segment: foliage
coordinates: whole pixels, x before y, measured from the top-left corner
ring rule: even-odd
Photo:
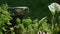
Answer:
[[[17,24],[20,24],[21,22],[21,21],[18,17],[16,20]]]
[[[0,31],[2,31],[3,26],[4,28],[5,23],[6,23],[12,19],[9,14],[11,14],[6,10],[8,9],[8,5],[6,4],[4,4],[0,6]],[[0,34],[1,34],[1,33],[0,32]]]
[[[31,24],[32,22],[33,21],[29,18],[25,19],[23,19],[22,22],[24,25],[25,26],[27,26]]]
[[[51,34],[57,34],[57,29],[59,28],[59,24],[55,22],[57,21],[56,18],[57,20],[59,16],[58,15],[60,12],[60,5],[57,3],[52,3],[52,4],[48,6],[52,14],[53,15],[51,19],[52,19],[51,22],[52,26],[51,24],[52,32]]]
[[[48,6],[53,16],[57,13],[59,13],[60,9],[60,5],[57,3],[52,3],[52,4]]]
[[[60,16],[58,16],[58,14],[60,10],[59,11],[60,5],[56,3],[52,3],[52,4],[48,6],[51,12],[52,16],[51,20],[50,21],[52,22],[48,23],[48,18],[47,20],[48,17],[47,16],[39,20],[39,19],[32,20],[30,17],[22,19],[22,21],[20,18],[16,18],[16,20],[15,20],[17,24],[13,26],[11,22],[10,24],[10,20],[14,19],[12,17],[11,19],[10,13],[8,11],[8,5],[6,4],[1,5],[0,10],[0,34],[36,34],[41,31],[41,33],[46,32],[50,34],[57,34],[60,30],[59,31],[60,27],[59,29],[60,25],[59,23],[60,21]],[[58,17],[59,22],[56,22],[56,20]],[[5,32],[2,32],[3,31]]]

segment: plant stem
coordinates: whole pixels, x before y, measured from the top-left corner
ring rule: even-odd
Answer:
[[[52,34],[54,34],[55,22],[55,17],[53,15],[52,19],[51,23],[52,21]]]

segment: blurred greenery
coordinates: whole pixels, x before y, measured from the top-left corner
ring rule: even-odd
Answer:
[[[28,34],[29,33],[29,34],[37,34],[38,31],[44,32],[45,31],[48,32],[49,34],[52,34],[53,33],[55,34],[56,33],[57,34],[58,32],[60,32],[60,29],[59,29],[60,28],[60,16],[57,17],[58,18],[58,22],[55,22],[55,20],[57,21],[55,18],[57,14],[54,16],[51,15],[51,12],[49,11],[48,6],[50,4],[57,1],[56,0],[46,0],[44,1],[44,0],[0,0],[0,4],[4,4],[4,3],[7,3],[10,7],[16,7],[16,6],[26,6],[30,8],[30,13],[29,13],[30,15],[29,15],[29,18],[26,18],[21,20],[20,18],[16,18],[16,22],[17,24],[13,26],[12,23],[11,24],[9,20],[11,20],[12,19],[11,16],[9,15],[9,12],[7,12],[7,8],[8,6],[6,5],[6,6],[4,6],[3,5],[0,7],[0,13],[2,11],[2,14],[0,14],[1,17],[0,19],[0,24],[1,26],[0,26],[0,30],[2,30],[3,29],[5,33],[5,34],[8,34],[9,32],[10,34],[15,34],[16,32],[17,34]],[[5,21],[7,21],[7,23],[6,24],[7,24],[7,26],[6,25],[4,27],[2,27],[5,24]],[[54,19],[52,20],[53,22],[51,22],[51,20],[48,20],[51,17],[51,19]],[[9,28],[6,28],[6,27],[9,27]],[[3,33],[0,31],[0,33]],[[44,18],[42,18],[43,16]],[[52,18],[53,16],[54,18]],[[35,19],[36,17],[37,19]],[[33,21],[32,19],[34,19]],[[50,23],[48,21],[50,21]],[[44,17],[47,16],[47,17]],[[2,10],[2,9],[4,9]],[[3,18],[1,19],[1,18]],[[2,20],[2,19],[4,19]],[[6,6],[7,6],[7,7]],[[30,18],[31,17],[31,18]],[[42,18],[42,19],[41,18]],[[40,20],[39,20],[40,19]],[[14,23],[14,22],[13,22]],[[10,26],[10,27],[9,26]],[[5,32],[6,31],[6,32]],[[10,33],[11,32],[11,33]]]
[[[52,3],[55,2],[57,2],[57,0],[0,0],[0,4],[2,4],[6,3],[10,6],[12,7],[17,6],[26,6],[30,8],[30,17],[34,19],[37,18],[41,19],[42,17],[46,16],[50,17],[50,13],[47,6]]]

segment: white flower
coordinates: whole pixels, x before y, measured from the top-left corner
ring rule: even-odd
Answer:
[[[60,5],[57,3],[53,3],[47,7],[50,9],[50,10],[52,14],[52,15],[56,15],[55,14],[56,11],[60,11]]]

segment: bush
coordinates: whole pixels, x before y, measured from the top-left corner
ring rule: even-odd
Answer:
[[[10,20],[14,19],[11,17],[9,12],[8,11],[8,5],[6,4],[1,5],[0,8],[0,34],[37,34],[38,32],[45,33],[43,32],[51,34],[58,34],[56,33],[60,32],[60,27],[59,29],[60,25],[59,22],[60,24],[60,16],[58,16],[60,9],[59,11],[60,5],[56,3],[52,3],[52,4],[48,6],[51,12],[52,16],[51,21],[50,19],[51,23],[48,23],[48,18],[47,20],[48,17],[47,16],[45,17],[40,20],[37,19],[33,20],[29,17],[21,20],[22,19],[16,18],[16,22],[17,24],[13,26],[11,22],[10,24]],[[57,22],[56,18],[57,20],[57,17],[59,21]]]

